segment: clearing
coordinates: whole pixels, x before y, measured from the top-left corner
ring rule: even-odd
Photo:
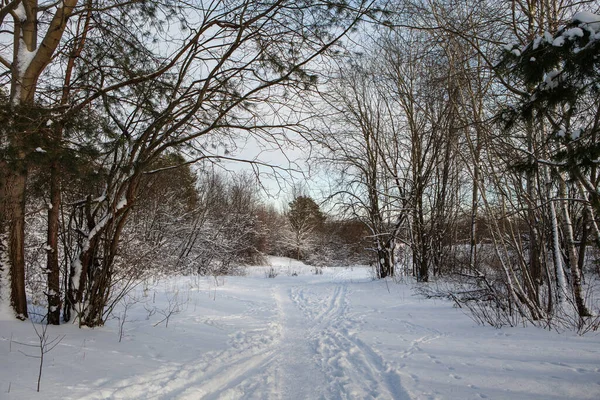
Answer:
[[[367,268],[328,268],[316,276],[309,267],[288,259],[272,258],[271,263],[279,274],[273,279],[266,278],[267,267],[250,267],[248,276],[217,278],[177,277],[143,285],[122,303],[115,317],[102,328],[81,330],[70,324],[49,328],[48,337],[66,335],[62,342],[45,357],[40,393],[35,393],[40,360],[23,354],[36,355],[37,348],[24,345],[39,342],[31,323],[0,320],[0,399],[414,399],[600,399],[600,336],[593,334],[581,337],[571,332],[559,333],[533,328],[495,328],[478,326],[450,302],[426,300],[412,294],[411,285],[372,280]]]

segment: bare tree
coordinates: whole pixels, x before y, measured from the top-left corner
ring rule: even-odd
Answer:
[[[394,250],[403,213],[401,209],[398,215],[393,212],[393,200],[402,197],[403,183],[402,177],[397,176],[395,181],[391,180],[381,159],[389,154],[387,149],[394,151],[398,143],[384,143],[390,132],[390,115],[385,103],[377,91],[378,85],[370,65],[366,63],[357,62],[339,70],[339,77],[329,92],[324,92],[324,101],[332,111],[323,123],[321,128],[320,143],[324,150],[321,160],[332,171],[338,170],[339,180],[332,196],[341,209],[350,217],[358,218],[369,228],[377,267],[377,276],[381,278],[394,275]],[[397,157],[402,157],[401,152],[396,152]],[[400,166],[396,164],[391,168]]]
[[[2,141],[14,161],[2,163],[2,210],[0,214],[3,260],[2,300],[8,302],[7,288],[12,287],[11,303],[19,316],[25,317],[27,312],[23,278],[23,225],[24,191],[27,175],[26,156],[31,153],[31,143],[23,142],[28,133],[43,134],[57,124],[49,142],[64,140],[61,126],[74,128],[72,122],[83,115],[94,121],[97,156],[94,167],[104,175],[102,193],[91,189],[85,200],[74,204],[81,212],[77,253],[70,264],[64,311],[67,320],[74,310],[83,324],[98,325],[110,284],[112,267],[121,234],[138,195],[143,175],[158,157],[168,151],[186,151],[187,162],[227,157],[221,150],[241,135],[251,135],[258,139],[280,143],[298,123],[289,119],[296,104],[289,100],[315,83],[317,77],[311,70],[372,8],[372,2],[359,1],[333,7],[326,3],[277,1],[255,2],[248,1],[174,4],[170,2],[140,2],[70,1],[39,7],[37,1],[22,0],[3,3],[2,18],[12,14],[15,40],[11,52],[13,62],[2,59],[12,86],[7,104],[20,113],[8,112],[8,116],[21,116],[2,126],[11,128],[2,133]],[[148,37],[135,21],[149,21],[151,29],[162,16],[169,23],[175,21],[183,26],[182,34],[171,29],[156,30]],[[49,239],[54,247],[56,215],[51,212]],[[157,48],[151,40],[159,38],[171,46]],[[45,95],[36,103],[35,96],[43,86]],[[266,99],[275,106],[269,110],[261,106]],[[56,260],[50,257],[48,265],[55,272]],[[52,67],[62,62],[69,66],[64,70]],[[57,286],[54,273],[50,285]],[[68,88],[61,98],[61,86]],[[52,203],[58,203],[55,189]],[[63,44],[65,51],[56,51]]]

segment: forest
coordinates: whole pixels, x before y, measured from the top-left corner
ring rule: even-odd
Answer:
[[[85,327],[103,326],[116,306],[142,280],[150,276],[243,274],[245,265],[260,265],[267,256],[288,256],[319,268],[355,264],[372,265],[374,279],[414,280],[422,296],[449,299],[484,325],[530,325],[588,332],[600,327],[598,295],[600,232],[600,2],[567,0],[339,0],[213,0],[1,0],[0,8],[0,311],[26,321],[34,309],[50,325],[72,322]],[[285,164],[263,161],[261,153],[299,148],[326,182],[318,191],[297,182],[303,164],[291,158]],[[264,186],[275,181],[285,199],[276,204]],[[258,150],[248,158],[240,154],[248,142]],[[233,172],[230,163],[246,165],[246,172]]]

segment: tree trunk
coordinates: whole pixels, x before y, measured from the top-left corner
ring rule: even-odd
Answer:
[[[17,317],[21,319],[27,318],[27,304],[25,288],[24,237],[25,219],[25,192],[28,169],[26,163],[27,150],[24,141],[24,132],[37,133],[39,129],[34,121],[22,127],[18,123],[8,127],[4,137],[0,139],[10,146],[12,153],[12,161],[3,160],[0,164],[0,172],[2,179],[0,187],[0,237],[3,242],[0,246],[0,257],[3,271],[1,280],[10,282],[0,282],[0,288],[11,287],[10,303]],[[42,43],[38,47],[38,0],[22,0],[19,5],[24,12],[14,18],[13,45],[13,56],[11,72],[11,86],[10,99],[13,109],[13,122],[19,122],[21,114],[25,116],[24,121],[31,121],[31,115],[27,115],[30,107],[34,106],[38,79],[51,60],[60,41],[77,0],[65,0],[60,3],[46,31]],[[6,301],[6,293],[0,293],[4,304]],[[32,54],[31,60],[26,59]]]
[[[473,168],[473,179],[472,198],[471,207],[470,230],[469,264],[470,271],[474,271],[477,267],[477,263],[478,227],[477,217],[478,219],[479,195],[479,176],[480,166],[478,165],[479,161],[479,156],[475,160],[475,164]]]
[[[549,205],[550,209],[550,215],[552,242],[552,254],[555,271],[556,287],[555,293],[557,306],[563,309],[566,303],[567,289],[567,285],[562,256],[560,249],[559,227],[558,218],[554,201],[550,201]],[[544,169],[547,188],[548,186],[547,194],[548,198],[552,199],[550,187],[552,185],[550,177],[549,167],[545,166]]]
[[[9,304],[18,319],[24,319],[28,318],[25,284],[24,243],[24,222],[25,200],[26,168],[21,160],[16,160],[11,162],[3,161],[0,166],[0,172],[3,178],[0,184],[0,265],[2,272],[0,286],[0,294],[3,304]],[[10,290],[10,293],[1,293]]]
[[[394,248],[393,243],[390,238],[390,241],[378,244],[378,253],[377,251],[379,269],[378,273],[378,277],[382,279],[388,277],[388,276],[393,277],[395,272],[394,269],[395,264],[394,255]]]
[[[559,194],[561,198],[562,208],[564,219],[565,238],[571,271],[571,275],[573,294],[578,314],[580,318],[591,316],[591,314],[587,308],[583,297],[581,277],[581,273],[578,267],[577,256],[571,219],[568,207],[569,202],[566,197],[566,186],[562,176],[559,175]]]
[[[61,296],[60,291],[60,275],[58,251],[59,216],[61,197],[60,168],[57,161],[53,161],[50,170],[51,175],[50,180],[50,203],[48,213],[47,246],[47,269],[48,279],[47,284],[48,290],[47,294],[48,300],[48,315],[47,320],[48,324],[59,325],[60,323]]]

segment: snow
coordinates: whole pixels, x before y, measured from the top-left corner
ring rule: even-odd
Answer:
[[[46,153],[46,151],[40,147],[37,147],[35,150],[36,152],[41,153]]]
[[[559,85],[559,83],[561,71],[555,70],[548,72],[541,86],[542,90],[551,90],[557,88]]]
[[[98,203],[103,201],[107,198],[106,197],[104,194],[92,200],[92,203]]]
[[[579,12],[574,15],[572,19],[573,23],[579,22],[583,24],[587,25],[587,27],[596,31],[600,31],[600,16],[589,12],[583,11],[584,12]]]
[[[82,266],[80,258],[89,248],[90,242],[106,225],[111,219],[113,212],[109,209],[107,212],[94,228],[91,229],[86,239],[85,240],[81,250],[73,262],[74,273],[71,279],[71,282],[75,290],[78,290],[83,266]],[[114,212],[118,211],[127,206],[127,200],[125,196],[123,196],[116,205]],[[96,201],[102,201],[106,196],[100,196]]]
[[[556,47],[560,47],[564,45],[565,41],[565,37],[564,36],[560,36],[553,40],[553,42],[552,45]]]
[[[22,38],[19,39],[19,44],[17,60],[17,77],[18,77],[17,81],[20,81],[20,78],[24,76],[31,63],[37,52],[37,48],[32,51],[27,50],[27,46]],[[14,96],[13,101],[14,104],[18,104],[21,92],[21,88],[20,84],[17,84],[15,90],[16,95]],[[21,7],[22,3],[18,6]]]
[[[15,8],[13,11],[14,15],[20,20],[18,21],[22,21],[26,20],[26,11],[22,2],[18,2],[20,3]]]
[[[93,238],[103,229],[113,216],[113,214],[127,206],[127,200],[124,195],[119,201],[116,206],[114,212],[110,210],[104,216],[94,228],[88,233],[87,242],[82,249],[82,253],[88,250],[89,246],[89,241]],[[103,195],[97,199],[101,202],[104,197]]]
[[[71,283],[75,291],[79,289],[80,279],[81,278],[82,266],[81,261],[78,254],[78,256],[73,260],[72,264],[74,272],[72,277],[71,278]]]
[[[127,200],[125,196],[123,196],[116,206],[116,210],[119,210],[124,208],[127,204]]]
[[[0,323],[0,398],[7,399],[335,399],[600,399],[600,336],[594,335],[579,337],[572,333],[558,333],[535,328],[495,328],[477,326],[450,302],[426,300],[413,294],[411,284],[372,280],[369,268],[323,268],[323,276],[312,273],[313,267],[286,258],[271,258],[270,266],[250,268],[246,277],[173,277],[158,282],[142,284],[132,297],[126,297],[112,319],[104,327],[91,330],[68,324],[48,328],[49,339],[65,334],[64,340],[51,352],[46,354],[40,394],[35,392],[39,360],[22,355],[37,350],[16,343],[35,343],[38,339],[30,323],[14,321]],[[175,297],[179,303],[167,326],[159,321],[164,317],[153,310],[166,310]],[[274,279],[266,278],[264,272],[273,267],[280,274]],[[124,318],[123,337],[119,343],[119,318]]]
[[[537,37],[533,40],[532,49],[535,50],[545,42],[553,46],[558,47],[564,46],[567,40],[574,41],[578,38],[584,38],[584,30],[590,33],[589,39],[591,43],[597,40],[600,40],[600,16],[587,12],[581,12],[574,15],[572,19],[572,23],[579,26],[575,26],[568,28],[564,28],[557,37],[553,37],[553,35],[546,31],[542,36]],[[581,51],[580,47],[576,47],[572,50],[576,53]],[[512,49],[505,46],[505,50],[509,51]]]
[[[568,38],[581,37],[585,36],[584,35],[583,31],[581,28],[577,27],[573,28],[571,28],[565,31],[564,31],[562,35]]]
[[[514,55],[518,57],[521,55],[521,52],[518,47],[519,47],[518,43],[510,43],[504,45],[504,49],[508,52],[510,52]]]
[[[6,320],[10,320],[14,318],[14,314],[11,310],[10,305],[10,268],[8,254],[7,250],[9,245],[8,240],[8,234],[0,234],[0,321]]]
[[[37,52],[37,48],[30,52],[27,48],[27,46],[21,38],[20,40],[18,58],[17,69],[19,77],[23,76]]]

